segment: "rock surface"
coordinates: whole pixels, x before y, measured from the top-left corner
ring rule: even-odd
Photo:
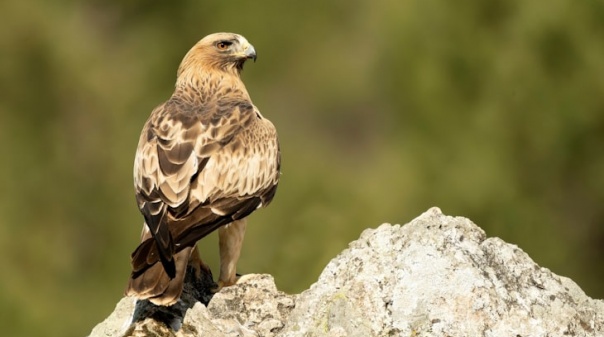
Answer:
[[[385,224],[376,229],[365,230],[360,237],[328,264],[315,284],[299,295],[288,295],[277,290],[271,275],[245,275],[237,285],[222,290],[213,297],[207,308],[199,302],[187,310],[181,327],[177,332],[150,318],[130,325],[135,305],[133,299],[123,298],[112,314],[95,328],[90,336],[268,336],[288,337],[299,336],[500,336],[604,336],[604,301],[588,298],[572,280],[559,276],[537,265],[520,249],[497,238],[486,238],[485,232],[466,218],[445,216],[438,208],[432,208],[405,226]]]

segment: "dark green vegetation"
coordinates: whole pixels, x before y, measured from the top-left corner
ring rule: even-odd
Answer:
[[[73,1],[1,1],[0,58],[0,264],[0,323],[6,336],[83,336],[111,311],[123,292],[129,271],[129,254],[136,246],[142,220],[134,202],[131,172],[138,133],[151,110],[171,94],[178,63],[191,46],[205,34],[229,30],[245,35],[260,54],[256,64],[247,64],[243,77],[255,103],[279,128],[283,153],[282,183],[272,207],[252,215],[239,271],[273,274],[280,288],[294,293],[308,287],[328,261],[366,228],[385,222],[405,223],[431,206],[439,206],[447,214],[468,216],[492,235],[519,245],[540,264],[575,280],[590,296],[604,298],[604,28],[604,4],[598,0],[512,0],[309,1],[223,2]],[[213,236],[202,242],[203,257],[216,269],[218,244]]]

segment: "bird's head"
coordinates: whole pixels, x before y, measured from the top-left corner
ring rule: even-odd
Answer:
[[[253,46],[242,35],[231,33],[216,33],[207,36],[202,39],[191,48],[182,61],[178,73],[179,75],[190,68],[197,68],[210,71],[234,71],[238,73],[242,70],[245,62],[249,59],[256,60],[257,55]]]

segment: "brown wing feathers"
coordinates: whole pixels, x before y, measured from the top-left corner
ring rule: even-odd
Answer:
[[[188,130],[174,133],[174,128],[183,124],[163,117],[161,122],[173,125],[164,137],[173,136],[170,140],[161,138],[158,130],[168,130],[164,127],[149,125],[154,130],[144,132],[148,144],[153,144],[150,158],[143,159],[157,165],[156,169],[152,167],[141,180],[145,182],[137,192],[140,207],[152,236],[141,244],[132,255],[133,277],[137,278],[148,270],[150,274],[161,271],[155,264],[160,261],[170,280],[175,277],[177,267],[172,260],[172,256],[193,245],[199,240],[218,228],[231,222],[246,217],[262,204],[266,206],[274,194],[276,183],[266,193],[257,195],[233,195],[234,191],[214,188],[213,193],[208,193],[207,201],[191,200],[190,189],[198,185],[211,185],[197,179],[201,173],[220,176],[221,167],[220,158],[232,154],[229,150],[246,152],[234,145],[242,142],[237,137],[256,116],[250,104],[219,104],[222,115],[220,119],[213,118],[205,129],[205,133],[195,134],[192,130],[199,131],[203,129],[190,124]],[[139,282],[147,286],[162,288],[168,285],[165,281],[152,283],[147,275]],[[196,154],[191,144],[198,139],[204,139]],[[209,161],[213,163],[212,172],[204,172]],[[156,290],[143,290],[149,294],[155,294]],[[227,107],[231,108],[231,114],[225,113]],[[229,166],[230,162],[224,162],[221,166]],[[165,276],[159,275],[158,279],[166,280]],[[175,119],[179,116],[178,112],[173,112]],[[170,114],[165,110],[160,110],[164,114]],[[142,164],[141,167],[154,166]],[[151,132],[154,136],[148,137]]]
[[[164,268],[170,277],[175,277],[175,266],[172,260],[174,252],[174,246],[172,236],[165,221],[166,215],[166,206],[162,205],[158,202],[152,203],[146,201],[141,211],[145,219],[145,221],[151,233],[152,238],[146,240],[147,244],[142,244],[133,252],[132,257],[133,275],[137,275],[142,272],[150,265],[160,260]]]

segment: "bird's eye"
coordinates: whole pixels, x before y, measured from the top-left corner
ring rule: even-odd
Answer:
[[[229,41],[221,41],[217,43],[216,46],[219,50],[225,50],[233,43]]]

